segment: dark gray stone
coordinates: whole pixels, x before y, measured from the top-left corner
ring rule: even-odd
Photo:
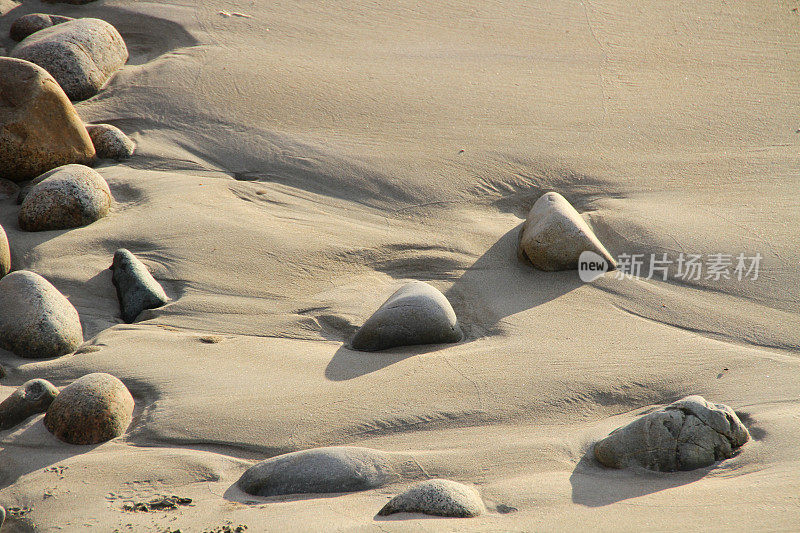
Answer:
[[[130,158],[133,154],[135,150],[135,143],[119,129],[112,125],[106,124],[91,124],[86,126],[87,130],[95,148],[96,154],[98,158],[120,160]]]
[[[106,373],[93,373],[81,377],[63,389],[50,405],[44,419],[44,425],[52,434],[61,440],[70,444],[95,444],[107,441],[123,434],[131,422],[134,405],[134,400],[125,385],[116,377]]]
[[[689,396],[656,411],[650,413],[613,432],[594,445],[594,455],[601,464],[613,468],[641,467],[652,470],[663,471],[691,470],[712,465],[716,462],[732,457],[750,438],[748,431],[731,408],[721,404],[713,404],[698,396]]]
[[[16,19],[12,24],[9,31],[9,35],[12,40],[19,42],[35,32],[51,27],[55,25],[70,21],[75,19],[70,17],[40,13],[31,13],[33,14],[24,15]]]
[[[367,351],[376,351],[398,346],[404,346],[426,344],[453,343],[462,340],[462,333],[455,314],[448,300],[440,291],[424,282],[416,281],[406,284],[393,294],[389,298],[356,332],[351,342],[352,349]]]
[[[33,379],[24,383],[12,394],[0,403],[0,430],[7,430],[19,424],[35,414],[44,413],[59,393],[58,389],[49,382],[43,379]]]
[[[479,516],[486,510],[479,493],[473,488],[450,480],[440,479],[431,479],[414,484],[405,491],[391,499],[377,514],[381,516],[404,512],[411,513],[421,513],[430,515],[446,517],[467,518]]]
[[[111,268],[113,272],[112,280],[115,285],[123,319],[128,323],[132,323],[142,311],[160,307],[167,303],[169,299],[161,286],[154,278],[146,266],[127,249],[118,249],[115,254]]]
[[[246,471],[236,483],[246,493],[257,496],[271,496],[289,494],[316,493],[333,493],[362,491],[382,486],[390,482],[398,476],[388,455],[374,449],[345,446],[343,447],[329,447],[300,451],[277,456],[257,464]]]

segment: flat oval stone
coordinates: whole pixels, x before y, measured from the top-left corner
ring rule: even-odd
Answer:
[[[42,277],[35,273],[23,270],[13,272],[0,279],[0,347],[13,352],[20,357],[33,358],[51,358],[74,352],[84,340],[79,315],[73,306],[55,287]]]
[[[129,391],[119,379],[107,373],[94,373],[83,376],[64,388],[49,407],[44,419],[44,424],[51,433],[61,440],[70,444],[95,444],[104,442],[122,435],[131,423],[134,405],[134,401]]]
[[[485,506],[478,492],[474,488],[447,479],[431,479],[414,484],[404,492],[394,497],[379,511],[377,515],[384,516],[400,512],[415,513],[421,513],[435,516],[465,518],[476,517],[485,512]]]
[[[611,269],[616,267],[615,261],[583,218],[563,196],[555,192],[547,192],[534,203],[520,232],[518,246],[518,258],[529,262],[538,269],[546,271],[577,270],[580,254],[585,251],[592,251],[605,260]]]
[[[257,464],[246,471],[236,483],[246,493],[257,496],[271,496],[287,494],[316,493],[334,493],[360,491],[382,486],[396,478],[397,474],[388,455],[382,452],[367,448],[343,446],[344,447],[327,447],[294,452],[274,457]]]
[[[0,403],[0,430],[7,430],[19,424],[35,414],[46,412],[48,407],[59,393],[58,389],[49,382],[43,379],[33,379],[24,383],[13,393]]]
[[[420,281],[415,281],[406,284],[393,294],[387,300],[356,332],[351,342],[353,350],[376,351],[398,346],[427,344],[452,343],[459,342],[463,335],[455,313],[450,303],[442,293],[430,285]]]
[[[81,165],[66,165],[53,170],[38,178],[24,197],[19,212],[18,219],[20,227],[27,231],[40,231],[65,229],[83,226],[94,222],[107,215],[113,202],[113,198],[107,183],[100,174],[88,167]]]

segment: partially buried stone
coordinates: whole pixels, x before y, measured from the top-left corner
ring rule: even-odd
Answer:
[[[20,187],[12,181],[6,179],[0,178],[0,200],[3,200],[14,197],[19,193]]]
[[[90,163],[95,155],[95,151],[86,129],[63,90],[52,76],[42,68],[30,62],[6,57],[0,57],[0,146],[0,176],[16,182],[31,179],[53,168],[70,163]]]
[[[159,307],[167,303],[169,299],[161,286],[154,278],[146,266],[127,249],[118,249],[115,254],[111,268],[113,272],[112,281],[115,285],[123,319],[129,323],[133,322],[142,311]]]
[[[93,18],[81,18],[43,29],[30,35],[17,45],[11,52],[11,56],[37,64],[48,71],[57,81],[69,98],[74,101],[84,100],[98,93],[110,78],[124,65],[128,58],[128,51],[124,41],[117,30],[108,22]]]
[[[38,359],[56,357],[74,352],[83,341],[82,329],[78,313],[72,305],[57,289],[41,276],[32,272],[22,270],[6,275],[0,281],[0,346],[22,357]]]
[[[328,447],[299,451],[277,456],[257,464],[246,471],[236,483],[246,493],[257,496],[271,496],[289,494],[314,493],[332,493],[360,491],[379,487],[393,480],[397,475],[387,454],[374,449],[346,446],[340,447]]]
[[[749,439],[749,432],[732,409],[726,405],[710,403],[700,396],[689,396],[644,416],[617,430],[595,444],[594,455],[601,464],[613,468],[639,467],[659,471],[691,470],[709,466],[716,462],[732,457]]]
[[[414,513],[420,513],[437,516],[464,518],[477,517],[485,511],[485,507],[479,493],[473,488],[450,480],[440,479],[430,479],[413,485],[404,492],[391,499],[377,514],[384,516],[401,512]]]
[[[366,351],[376,351],[398,346],[447,343],[454,343],[462,340],[462,332],[453,309],[446,297],[435,288],[424,282],[415,281],[406,284],[389,297],[385,303],[357,330],[351,342],[352,349]]]
[[[132,156],[135,150],[135,143],[118,128],[108,124],[91,124],[86,126],[88,132],[95,148],[96,152],[98,158],[119,160],[126,159]]]
[[[0,279],[10,272],[11,264],[10,249],[6,234],[2,226],[0,226]]]
[[[105,217],[114,201],[107,183],[94,169],[81,165],[64,165],[36,179],[22,201],[18,217],[20,227],[27,231],[40,231],[65,229],[83,226]]]
[[[9,35],[12,40],[19,42],[35,32],[48,28],[55,25],[70,21],[75,19],[70,17],[40,13],[33,13],[19,17],[12,23],[9,31]]]
[[[33,379],[24,383],[12,394],[0,403],[0,430],[7,430],[17,425],[33,415],[45,412],[59,392],[57,388],[49,382],[43,379]]]
[[[70,444],[95,444],[107,441],[123,434],[131,422],[134,405],[134,401],[129,391],[119,379],[107,373],[94,373],[83,376],[64,388],[49,407],[45,416],[44,424],[51,433],[61,440]]]

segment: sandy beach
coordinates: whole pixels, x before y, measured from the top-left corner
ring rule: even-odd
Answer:
[[[132,422],[123,436],[99,445],[66,445],[46,430],[40,414],[0,434],[0,503],[11,512],[4,531],[223,532],[247,525],[247,531],[791,531],[800,529],[800,415],[800,15],[797,1],[515,1],[211,0],[207,2],[102,0],[82,5],[0,0],[0,48],[14,49],[8,30],[16,18],[31,13],[100,18],[112,24],[125,40],[130,58],[98,95],[74,104],[82,121],[115,125],[137,143],[133,158],[96,163],[115,200],[106,217],[74,230],[22,231],[14,196],[0,201],[0,224],[9,238],[12,270],[35,271],[62,292],[79,313],[85,342],[72,355],[36,361],[0,349],[0,399],[35,377],[61,387],[86,374],[105,371],[121,379],[136,400]],[[638,417],[690,394],[732,407],[752,437],[733,458],[682,473],[606,468],[593,459],[592,444]],[[612,272],[585,284],[576,271],[542,272],[517,259],[518,233],[534,201],[553,190],[575,206],[613,256],[668,257],[667,276],[619,276]],[[248,467],[279,454],[344,444],[379,450],[404,460],[403,478],[379,488],[349,493],[252,496],[235,484]],[[427,282],[448,297],[464,334],[462,342],[362,352],[348,345],[354,333],[396,289],[412,279]],[[439,518],[418,514],[376,515],[387,502],[415,481],[433,478],[455,480],[478,489],[487,511],[476,518]],[[171,301],[124,324],[109,267],[118,248],[127,248],[148,267]],[[677,259],[688,254],[734,258],[727,276],[679,277]],[[192,501],[173,509],[133,513],[125,505],[174,494]],[[738,280],[733,270],[738,255],[761,257],[757,272]]]

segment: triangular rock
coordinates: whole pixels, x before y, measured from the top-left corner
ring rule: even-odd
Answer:
[[[518,256],[540,270],[553,271],[577,269],[580,254],[585,251],[593,251],[608,262],[609,270],[616,267],[615,261],[583,218],[565,198],[556,192],[549,192],[538,199],[530,210],[520,233],[518,249]]]
[[[162,287],[155,279],[145,265],[128,250],[123,248],[116,251],[111,268],[113,272],[112,281],[116,288],[123,319],[131,324],[143,310],[164,306],[169,300]]]
[[[446,297],[438,290],[425,282],[415,281],[405,285],[395,292],[356,332],[351,342],[352,349],[366,351],[376,351],[398,346],[404,346],[426,344],[453,343],[461,340],[462,332],[458,324],[456,315]]]

